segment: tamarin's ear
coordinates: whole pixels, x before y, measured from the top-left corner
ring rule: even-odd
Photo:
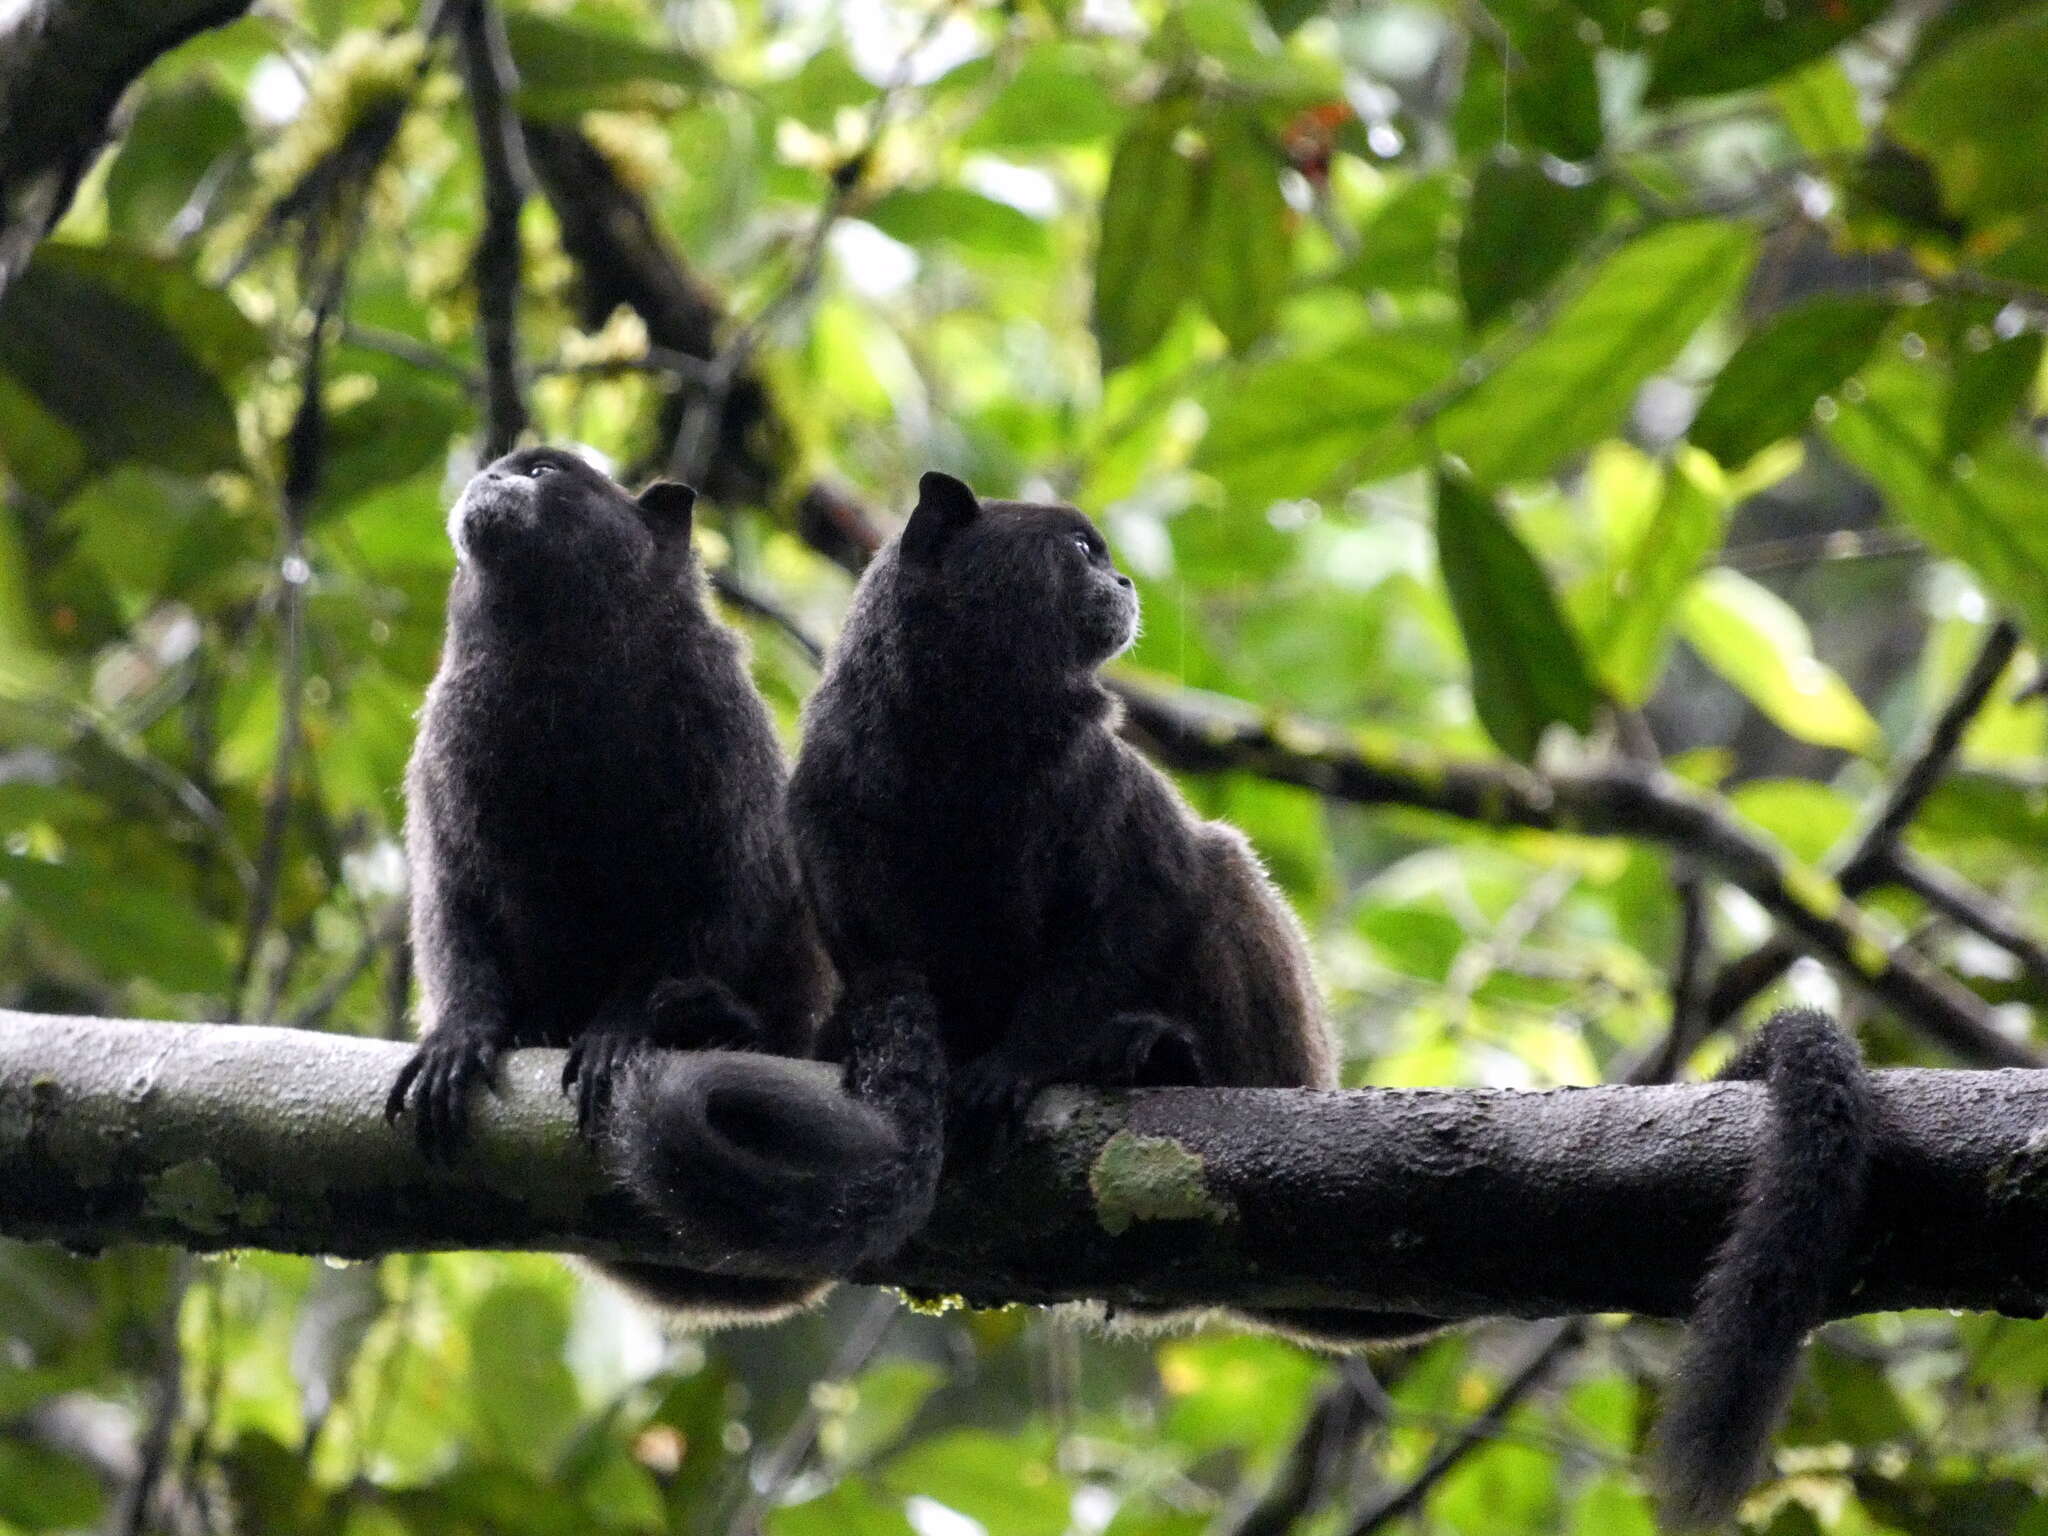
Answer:
[[[667,538],[690,536],[692,515],[697,493],[689,486],[677,481],[657,480],[645,488],[637,498],[637,504],[653,528]]]
[[[914,563],[927,563],[936,559],[945,542],[980,515],[981,506],[973,491],[962,481],[938,471],[927,471],[920,479],[918,502],[902,535],[901,548],[904,559]]]

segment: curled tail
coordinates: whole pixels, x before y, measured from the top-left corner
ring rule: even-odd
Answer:
[[[1774,1116],[1765,1147],[1746,1180],[1731,1230],[1712,1261],[1701,1286],[1658,1442],[1658,1480],[1666,1523],[1678,1529],[1704,1529],[1728,1518],[1761,1470],[1771,1434],[1789,1395],[1805,1337],[1824,1319],[1826,1304],[1844,1264],[1863,1202],[1874,1116],[1870,1087],[1856,1045],[1823,1012],[1801,1009],[1777,1012],[1721,1075],[1722,1079],[1765,1081]]]
[[[800,1274],[839,1274],[894,1251],[927,1217],[935,1194],[942,1148],[946,1072],[935,1007],[921,983],[894,977],[850,988],[832,1023],[845,1052],[843,1089],[803,1064],[769,1057],[713,1051],[651,1058],[622,1085],[607,1131],[609,1160],[617,1176],[648,1206],[672,1222],[708,1260],[744,1256]]]

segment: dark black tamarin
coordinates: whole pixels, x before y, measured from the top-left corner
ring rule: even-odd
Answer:
[[[458,554],[441,663],[428,692],[406,781],[413,949],[422,986],[422,1041],[390,1091],[388,1114],[412,1113],[419,1145],[434,1158],[452,1157],[465,1127],[470,1094],[489,1081],[497,1056],[516,1046],[568,1047],[564,1087],[576,1096],[579,1126],[636,1144],[650,1139],[623,1102],[608,1115],[623,1070],[645,1046],[734,1048],[809,1055],[830,985],[786,834],[786,763],[735,636],[708,613],[690,540],[693,492],[663,481],[634,499],[574,453],[534,448],[501,458],[470,481],[449,519]],[[703,1321],[770,1317],[812,1299],[818,1282],[714,1275],[660,1265],[612,1270],[645,1293]]]
[[[907,528],[871,563],[805,720],[805,739],[791,787],[791,828],[827,952],[852,987],[882,996],[907,976],[934,1008],[955,1118],[979,1132],[1004,1132],[1046,1084],[1334,1087],[1338,1061],[1301,926],[1236,830],[1195,816],[1166,778],[1121,740],[1097,669],[1134,639],[1139,603],[1090,520],[1072,507],[980,500],[959,480],[928,473]],[[1668,1511],[1694,1525],[1725,1515],[1754,1475],[1809,1329],[1818,1321],[1860,1203],[1869,1139],[1869,1094],[1854,1046],[1820,1014],[1778,1016],[1730,1072],[1766,1080],[1776,1114],[1772,1138],[1705,1283],[1661,1448]],[[870,1009],[845,1047],[873,1081],[915,1087],[894,1109],[906,1146],[937,1149],[933,1085],[908,1067],[934,1048],[922,1002],[882,1028]],[[1429,1330],[1426,1316],[1330,1310],[1257,1312],[1260,1324],[1339,1348]],[[931,1178],[901,1181],[899,1203],[930,1202]],[[782,1258],[802,1251],[797,1221],[775,1228]],[[889,1230],[913,1227],[923,1209],[899,1209]]]

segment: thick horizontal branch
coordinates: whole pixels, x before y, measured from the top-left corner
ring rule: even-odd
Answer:
[[[931,1225],[902,1255],[856,1278],[987,1302],[1098,1297],[1115,1302],[1349,1305],[1451,1316],[1684,1311],[1763,1132],[1765,1096],[1750,1084],[1552,1090],[1548,1092],[1161,1090],[1116,1097],[1057,1090],[1042,1100],[1020,1145],[992,1160],[951,1167]],[[528,1050],[507,1058],[501,1095],[480,1100],[470,1154],[451,1170],[428,1166],[380,1114],[404,1045],[262,1028],[78,1019],[0,1012],[0,1233],[91,1248],[131,1240],[206,1250],[253,1247],[361,1258],[408,1249],[544,1249],[599,1257],[710,1259],[641,1216],[580,1148],[558,1089],[560,1053]],[[2048,1071],[1879,1073],[1881,1141],[1851,1277],[1834,1304],[1836,1314],[1926,1306],[2048,1313]],[[816,1090],[828,1067],[749,1057],[760,1072]],[[704,1058],[674,1056],[664,1070],[691,1072]]]
[[[1240,770],[1308,788],[1333,799],[1374,806],[1401,805],[1498,827],[1644,839],[1686,852],[1761,904],[1795,941],[1965,1060],[2000,1065],[2040,1065],[2038,1053],[2003,1030],[1983,1000],[1909,948],[1891,945],[1830,877],[1796,861],[1734,814],[1725,803],[1660,770],[1620,761],[1539,773],[1507,760],[1460,761],[1294,722],[1278,723],[1191,696],[1174,698],[1122,682],[1118,688],[1133,735],[1162,761],[1186,771]]]

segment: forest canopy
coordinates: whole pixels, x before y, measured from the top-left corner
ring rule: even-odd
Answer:
[[[410,1031],[398,783],[441,637],[451,500],[476,466],[519,441],[574,445],[630,485],[664,474],[698,486],[697,548],[789,743],[856,573],[936,466],[993,495],[1069,500],[1095,516],[1143,597],[1144,635],[1113,673],[1131,735],[1201,809],[1243,827],[1310,929],[1354,1085],[1527,1088],[1707,1076],[1774,1002],[1835,1010],[1877,1066],[2039,1065],[2048,997],[2048,468],[2038,407],[2048,287],[2048,9],[2002,0],[1364,2],[1360,0],[675,1],[25,0],[0,29],[0,1008],[402,1036]],[[1086,1533],[1650,1530],[1640,1462],[1674,1334],[1624,1319],[1495,1324],[1343,1365],[1222,1329],[1157,1343],[1102,1337],[1043,1310],[914,1314],[864,1288],[774,1330],[673,1339],[584,1272],[537,1254],[402,1254],[360,1263],[0,1242],[0,1531],[659,1531]],[[1824,1328],[1747,1523],[1776,1534],[2044,1530],[2043,1324],[1935,1311],[1869,1315]]]

